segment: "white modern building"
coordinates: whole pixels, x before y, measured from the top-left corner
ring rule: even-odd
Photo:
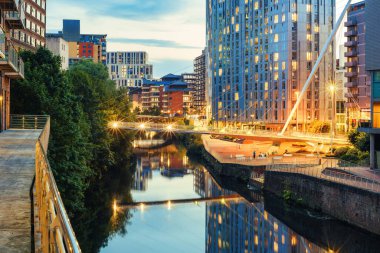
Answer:
[[[137,88],[142,87],[143,79],[153,79],[153,66],[150,64],[148,64],[148,54],[145,52],[107,52],[107,66],[109,73],[110,77],[116,84],[118,88]]]
[[[52,37],[48,37],[47,39],[46,37],[46,45],[49,50],[55,55],[61,57],[62,64],[61,62],[61,67],[63,70],[67,70],[69,67],[69,47],[68,42],[63,39],[58,37],[56,38]]]

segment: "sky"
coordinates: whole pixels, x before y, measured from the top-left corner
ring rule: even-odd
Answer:
[[[56,32],[62,29],[62,19],[81,19],[81,33],[108,34],[108,51],[147,51],[149,55],[149,62],[154,65],[154,77],[158,78],[168,73],[179,74],[193,71],[193,59],[200,55],[206,44],[205,35],[205,0],[47,0],[47,32]],[[347,0],[337,0],[337,13],[341,12]]]

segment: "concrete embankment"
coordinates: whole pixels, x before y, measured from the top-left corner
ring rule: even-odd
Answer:
[[[271,171],[265,171],[265,179],[264,190],[280,197],[286,197],[293,201],[300,203],[305,206],[332,216],[338,219],[359,227],[376,234],[380,235],[380,194],[366,190],[347,185],[320,179],[301,174]]]

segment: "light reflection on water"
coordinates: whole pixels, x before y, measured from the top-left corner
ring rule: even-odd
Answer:
[[[320,247],[297,234],[265,210],[263,202],[251,203],[245,200],[236,201],[204,202],[184,204],[172,204],[169,209],[167,205],[157,206],[144,205],[143,209],[137,208],[132,211],[132,217],[127,226],[128,233],[124,237],[117,235],[110,239],[109,244],[100,251],[104,253],[126,252],[189,253],[225,253],[266,252],[270,253],[283,252],[306,253],[311,252],[315,253],[334,252],[326,246]],[[192,165],[186,155],[184,150],[173,145],[153,152],[139,154],[133,187],[132,195],[135,202],[158,201],[180,199],[189,199],[201,197],[214,197],[230,195],[235,193],[222,188],[201,165]]]

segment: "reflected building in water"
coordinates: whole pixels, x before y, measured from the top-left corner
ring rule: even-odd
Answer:
[[[270,253],[283,252],[302,253],[306,252],[311,253],[327,253],[329,252],[308,241],[294,232],[276,218],[265,211],[263,203],[250,203],[246,201],[237,200],[239,201],[221,202],[210,202],[206,203],[206,253],[252,253],[265,252]],[[195,191],[203,197],[211,197],[224,196],[234,194],[234,192],[223,189],[217,184],[209,173],[203,169],[197,169],[194,173],[194,185]]]
[[[175,177],[182,176],[188,173],[188,168],[190,170],[189,159],[186,155],[186,151],[181,150],[174,145],[169,145],[169,146],[156,150],[149,150],[149,151],[137,154],[137,158],[135,175],[133,189],[140,191],[144,191],[147,189],[149,180],[152,179],[153,171],[160,170],[162,175],[166,177]]]

